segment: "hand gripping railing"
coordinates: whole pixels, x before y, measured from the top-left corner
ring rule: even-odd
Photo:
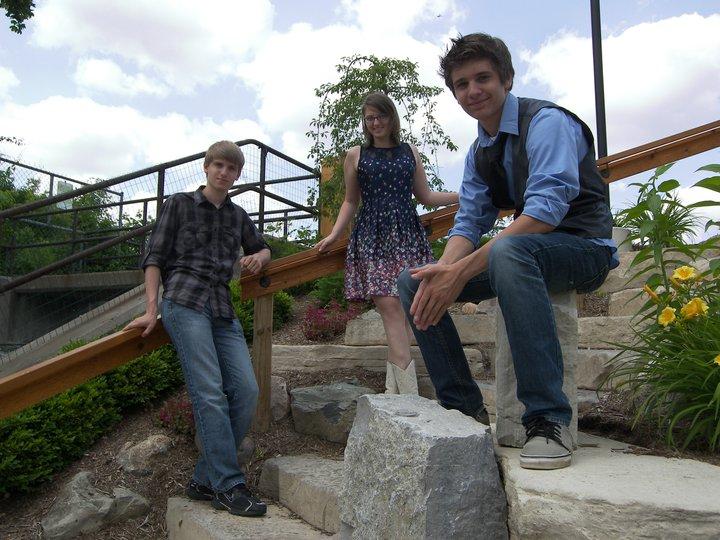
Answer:
[[[0,418],[3,418],[131,360],[170,341],[161,324],[146,338],[140,338],[140,331],[135,329],[116,333],[80,348],[38,364],[0,380]],[[270,393],[272,314],[272,292],[329,274],[342,268],[347,242],[346,238],[337,243],[327,254],[320,255],[312,249],[271,262],[259,276],[241,275],[243,298],[255,298],[253,353],[253,363],[260,391],[254,429],[266,430],[270,422]],[[720,146],[720,120],[703,126],[601,159],[597,164],[608,183],[657,167],[680,158],[697,154]],[[432,240],[444,236],[452,225],[457,206],[443,209],[420,216]]]

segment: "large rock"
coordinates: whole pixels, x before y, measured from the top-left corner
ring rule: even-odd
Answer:
[[[287,384],[284,378],[272,375],[271,378],[271,412],[273,420],[277,421],[285,417],[290,411],[290,404],[289,395],[287,389]]]
[[[401,395],[362,396],[358,401],[358,411],[345,452],[344,484],[340,499],[341,536],[347,538],[506,538],[506,501],[494,455],[492,437],[487,427],[456,411],[446,410],[436,403],[417,396]]]
[[[330,533],[338,533],[340,526],[338,500],[343,480],[343,462],[310,455],[274,457],[265,461],[258,486],[262,492],[277,500],[312,525]]]
[[[617,361],[621,363],[625,361],[628,356],[624,353],[620,354],[619,350],[612,350],[578,349],[578,360],[575,367],[575,380],[578,388],[593,390],[615,388],[621,380],[617,379],[607,380],[612,369],[610,362],[619,354]]]
[[[334,442],[345,442],[355,417],[357,399],[364,394],[373,394],[374,390],[369,388],[345,383],[335,383],[321,386],[294,389],[291,393],[292,397],[291,407],[296,432],[316,435],[326,440]]]
[[[495,362],[496,384],[496,411],[497,439],[498,443],[505,446],[522,447],[526,440],[526,433],[521,418],[526,409],[517,398],[517,382],[503,317],[498,319]],[[573,440],[577,442],[577,388],[574,375],[574,369],[577,361],[578,343],[578,324],[576,292],[570,292],[550,294],[558,338],[561,348],[563,363],[563,390],[569,401],[572,411],[570,430]]]
[[[487,312],[470,315],[459,313],[453,314],[452,318],[458,331],[462,344],[474,344],[495,341],[495,315],[494,310],[487,310]],[[384,345],[388,342],[381,319],[355,319],[348,322],[345,333],[345,345],[357,346],[374,345]],[[412,343],[416,344],[413,336]]]
[[[43,533],[45,538],[58,540],[73,538],[82,534],[88,534],[98,530],[109,524],[144,515],[150,510],[148,502],[142,497],[124,488],[114,488],[112,497],[92,487],[90,472],[83,471],[74,476],[63,488],[58,496],[57,500],[41,523]]]
[[[278,505],[269,504],[266,516],[262,518],[233,516],[227,512],[219,512],[206,503],[191,501],[185,498],[175,497],[168,499],[166,515],[167,533],[168,540],[278,540],[298,539],[307,540],[327,540],[328,536],[299,519],[292,516],[290,511]]]
[[[380,346],[361,346],[329,345],[273,345],[272,358],[274,372],[279,372],[291,370],[312,371],[319,371],[331,369],[361,368],[377,371],[385,371],[386,365],[388,348],[384,345]],[[464,348],[472,373],[477,376],[485,371],[485,362],[483,353],[475,348]],[[419,347],[411,346],[411,357],[416,361],[416,370],[419,375],[428,375]]]
[[[626,453],[627,444],[581,434],[578,450],[573,454],[573,464],[567,468],[549,472],[541,472],[523,469],[519,465],[519,449],[497,448],[503,475],[509,508],[508,524],[511,537],[549,539],[671,538],[716,539],[720,536],[720,499],[716,496],[720,482],[720,467],[686,459],[670,459],[661,457]]]
[[[125,471],[138,476],[146,476],[152,473],[153,458],[158,455],[166,453],[172,444],[172,439],[162,434],[157,434],[149,436],[146,440],[134,445],[132,442],[127,442],[121,449],[117,457],[118,462]]]

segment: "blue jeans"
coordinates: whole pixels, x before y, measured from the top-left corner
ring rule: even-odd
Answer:
[[[563,391],[563,363],[552,307],[547,293],[574,290],[589,292],[598,288],[606,278],[611,262],[611,249],[579,237],[558,232],[544,234],[512,235],[497,240],[491,248],[487,270],[468,281],[457,300],[477,302],[497,296],[505,323],[517,381],[517,397],[526,409],[522,419],[524,423],[535,417],[541,416],[569,426],[572,414],[569,402]],[[447,408],[457,409],[473,417],[483,408],[483,398],[471,375],[456,328],[447,311],[436,325],[423,332],[414,327],[409,310],[420,282],[414,280],[406,269],[398,278],[399,295],[421,351],[440,403]]]
[[[193,411],[196,429],[202,448],[193,476],[195,481],[216,491],[226,491],[238,484],[246,482],[238,462],[237,449],[249,429],[256,407],[258,390],[248,350],[239,321],[213,317],[209,302],[202,313],[163,298],[161,306],[162,321],[175,346],[180,359]]]

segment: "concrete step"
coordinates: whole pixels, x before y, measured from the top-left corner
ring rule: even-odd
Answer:
[[[57,355],[59,350],[70,341],[84,339],[88,341],[111,332],[128,322],[145,311],[145,298],[144,285],[140,285],[128,291],[75,319],[21,347],[0,357],[0,378],[4,377]]]
[[[179,497],[168,498],[166,518],[168,540],[209,540],[262,539],[328,539],[327,535],[301,520],[292,516],[289,510],[279,505],[269,504],[266,516],[259,518],[251,518],[235,516],[223,511],[216,510],[207,502],[198,502]]]
[[[375,371],[385,371],[387,346],[308,345],[273,345],[272,352],[273,370],[278,372],[287,370],[316,371],[341,368],[353,368],[358,367]],[[593,349],[579,348],[578,353],[578,360],[575,370],[575,379],[579,388],[594,390],[599,388],[609,372],[608,363],[619,351],[607,349]],[[472,376],[477,379],[494,378],[494,346],[464,347]],[[413,346],[410,351],[415,360],[419,381],[428,374],[418,347]]]
[[[574,453],[572,466],[554,471],[535,471],[520,468],[518,461],[519,449],[496,447],[508,501],[508,526],[511,538],[576,538],[591,539],[624,538],[673,538],[718,539],[720,529],[720,498],[712,495],[720,484],[720,467],[692,460],[632,454],[624,443],[580,433],[578,450]]]
[[[629,343],[633,337],[631,316],[616,316],[614,317],[583,317],[578,319],[578,344],[580,348],[599,349],[611,349],[615,348],[611,343]],[[473,314],[453,314],[452,317],[463,345],[481,345],[494,344],[496,332],[496,316],[494,312]],[[380,318],[370,315],[360,318],[349,321],[346,327],[344,343],[349,346],[367,346],[386,345],[386,335]]]
[[[343,480],[343,462],[310,455],[301,455],[297,456],[286,456],[268,459],[264,464],[259,483],[259,490],[275,499],[313,526],[329,533],[337,533],[340,529],[339,509],[337,504]]]

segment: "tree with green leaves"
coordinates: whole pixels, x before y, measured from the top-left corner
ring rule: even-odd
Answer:
[[[316,164],[332,166],[332,178],[323,184],[321,192],[314,191],[310,193],[308,203],[312,205],[319,204],[324,215],[335,217],[342,202],[344,193],[342,157],[348,149],[364,142],[361,127],[361,107],[364,97],[370,92],[379,91],[388,95],[395,103],[402,120],[401,139],[417,147],[427,174],[431,189],[441,189],[443,184],[437,173],[437,154],[440,149],[457,150],[456,146],[445,133],[435,118],[436,97],[443,91],[440,87],[423,85],[419,81],[416,63],[406,59],[381,58],[371,55],[355,55],[350,57],[344,57],[336,67],[339,77],[338,81],[325,83],[314,91],[321,100],[318,114],[311,122],[312,129],[306,134],[313,142],[309,156]]]
[[[0,0],[0,9],[5,10],[5,14],[10,20],[10,30],[18,34],[21,34],[25,27],[25,21],[33,17],[35,5],[32,0]]]

